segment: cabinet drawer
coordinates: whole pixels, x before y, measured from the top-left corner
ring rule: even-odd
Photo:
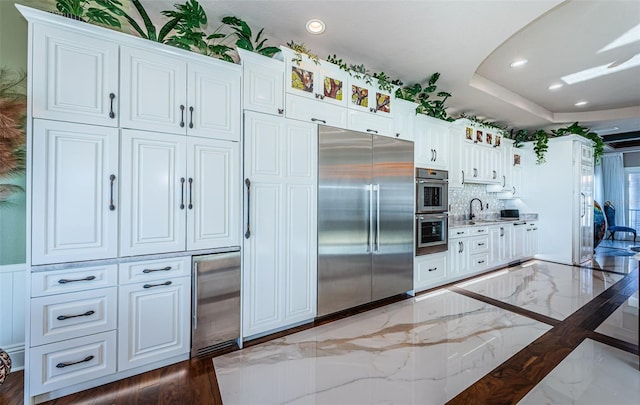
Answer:
[[[174,258],[143,261],[119,264],[119,274],[120,284],[125,284],[143,282],[160,279],[170,278],[174,277],[187,276],[191,274],[191,257],[188,256]]]
[[[115,329],[117,324],[117,287],[35,298],[31,300],[31,346],[35,346],[107,331]]]
[[[421,257],[416,257],[414,260],[415,273],[414,278],[414,288],[419,288],[437,283],[437,282],[445,279],[447,275],[446,264],[446,255],[440,255],[433,258],[422,259]]]
[[[473,272],[479,271],[488,268],[489,262],[489,253],[480,253],[474,255],[470,257],[470,264],[469,262],[470,271]]]
[[[42,272],[31,273],[31,296],[36,297],[64,293],[116,286],[117,284],[117,264],[97,266]]]
[[[41,346],[30,349],[30,395],[36,395],[87,381],[114,373],[116,369],[116,331],[108,332]]]
[[[486,235],[488,234],[488,227],[484,226],[486,227],[474,227],[469,229],[469,236]]]
[[[389,136],[393,136],[393,120],[389,117],[358,111],[348,110],[348,117],[347,128],[351,130],[365,132],[373,134]]]
[[[342,128],[347,128],[347,109],[344,107],[333,105],[302,97],[289,94],[286,94],[286,104],[285,113],[286,117],[294,119]]]
[[[485,237],[473,238],[470,242],[470,250],[471,254],[477,253],[486,252],[489,250],[489,238],[487,234],[487,237]]]
[[[469,236],[469,228],[450,228],[449,231],[449,239],[453,239],[458,238]]]

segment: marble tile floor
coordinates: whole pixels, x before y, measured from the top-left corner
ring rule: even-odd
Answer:
[[[564,391],[556,387],[566,384],[567,368],[584,368],[585,377],[599,378],[599,370],[587,371],[604,363],[615,370],[613,381],[606,380],[608,389],[619,394],[630,389],[636,399],[639,392],[638,350],[637,269],[612,273],[588,267],[574,267],[533,260],[521,266],[500,270],[466,283],[462,283],[237,351],[212,359],[224,404],[369,404],[518,403],[593,403],[589,394],[580,395],[575,386]],[[627,343],[625,351],[591,340],[595,331]],[[594,356],[580,354],[585,351],[598,354],[601,363],[594,367]],[[616,404],[618,397],[610,396],[612,401],[599,403]],[[597,308],[616,306],[607,312]],[[620,404],[630,397],[622,395]],[[589,315],[598,312],[597,319]]]

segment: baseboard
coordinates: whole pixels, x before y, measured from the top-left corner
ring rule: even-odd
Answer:
[[[24,344],[19,345],[15,345],[2,348],[9,354],[12,363],[11,368],[11,372],[23,370],[25,363],[25,348]]]

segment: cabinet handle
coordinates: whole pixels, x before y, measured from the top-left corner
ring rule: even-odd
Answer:
[[[464,184],[465,182],[465,174],[464,170],[461,171],[462,175],[462,179],[461,183]]]
[[[192,106],[189,107],[190,115],[190,119],[189,128],[193,128],[194,126],[193,121],[193,117],[194,107]]]
[[[459,235],[464,234],[464,231],[460,231],[456,233]]]
[[[478,172],[477,168],[473,168],[473,175],[474,179],[476,176],[477,178]]]
[[[530,227],[529,229],[526,229],[526,231],[531,231]]]
[[[59,320],[64,320],[72,318],[80,317],[85,316],[90,316],[94,314],[96,312],[92,310],[91,310],[84,313],[75,315],[61,315],[56,318]]]
[[[251,235],[250,220],[250,216],[251,212],[250,209],[250,205],[251,181],[247,178],[245,179],[245,183],[247,190],[247,222],[245,236],[246,239],[249,239]]]
[[[181,196],[180,209],[184,209],[185,208],[184,201],[184,196],[185,178],[182,177],[180,180],[181,184]]]
[[[506,177],[507,176],[503,175],[503,183],[502,187],[504,188],[506,185]]]
[[[184,105],[180,105],[181,114],[180,127],[184,127],[185,126],[184,119],[184,113],[185,107]]]
[[[320,122],[324,124],[326,124],[326,121],[321,119],[313,118],[311,118],[311,121],[314,122]]]
[[[378,131],[376,130],[371,129],[367,129],[366,132],[378,134]]]
[[[536,228],[532,228],[533,231],[534,229],[534,231],[538,229]]]
[[[110,108],[109,117],[113,119],[115,118],[115,112],[114,114],[113,104],[115,97],[116,97],[114,93],[110,93],[109,95],[110,101]]]
[[[437,161],[438,156],[437,152],[438,151],[434,149],[435,159],[434,157],[434,162]]]
[[[484,243],[479,243],[478,246],[483,246],[486,244]]]
[[[78,279],[62,279],[58,280],[59,285],[60,284],[64,284],[74,282],[87,281],[91,281],[97,278],[94,276],[89,276],[84,278]]]
[[[480,229],[476,231],[479,233],[481,233],[485,231],[484,229]]]
[[[115,210],[114,199],[114,182],[116,178],[117,177],[113,174],[111,174],[109,178],[110,182],[110,199],[109,210],[113,211]]]
[[[316,100],[317,99],[324,100],[325,96],[321,94],[317,93],[315,93]]]
[[[396,133],[396,138],[399,138],[401,134],[400,133]]]
[[[170,266],[166,266],[166,267],[155,269],[145,269],[141,272],[146,274],[159,271],[169,271],[173,268]]]
[[[165,281],[167,282],[156,284],[146,284],[142,287],[146,289],[160,286],[168,286],[172,284],[172,282],[170,281]]]
[[[464,250],[464,244],[461,240],[460,242],[461,248],[460,252],[462,253]]]
[[[485,261],[483,260],[481,260],[476,263],[480,264],[485,263]]]
[[[433,268],[428,269],[429,272],[436,271],[437,269],[437,267]]]
[[[277,111],[279,115],[283,115],[284,111],[285,110],[281,108],[280,107]]]
[[[512,188],[513,192],[511,193],[515,195],[516,193],[516,188],[514,185]]]
[[[430,149],[431,155],[430,161],[433,162],[434,160],[434,149]]]
[[[376,113],[377,113],[377,109],[376,109],[372,107],[368,109],[371,111],[369,112]]]
[[[493,177],[491,178],[495,179],[497,178],[497,174],[496,170],[491,171],[493,172]]]
[[[192,200],[192,191],[193,179],[191,178],[188,179],[189,185],[189,201],[188,208],[190,211],[193,207]]]
[[[56,368],[62,368],[85,362],[88,362],[94,359],[94,357],[95,356],[91,355],[83,359],[75,362],[66,362],[58,363],[56,366]]]
[[[502,227],[500,227],[500,237],[504,237],[504,228]]]

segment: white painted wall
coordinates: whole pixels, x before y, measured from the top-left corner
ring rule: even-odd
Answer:
[[[26,264],[0,266],[0,347],[8,353],[12,360],[12,371],[16,371],[24,368],[25,332],[25,307],[27,290],[26,285]]]

